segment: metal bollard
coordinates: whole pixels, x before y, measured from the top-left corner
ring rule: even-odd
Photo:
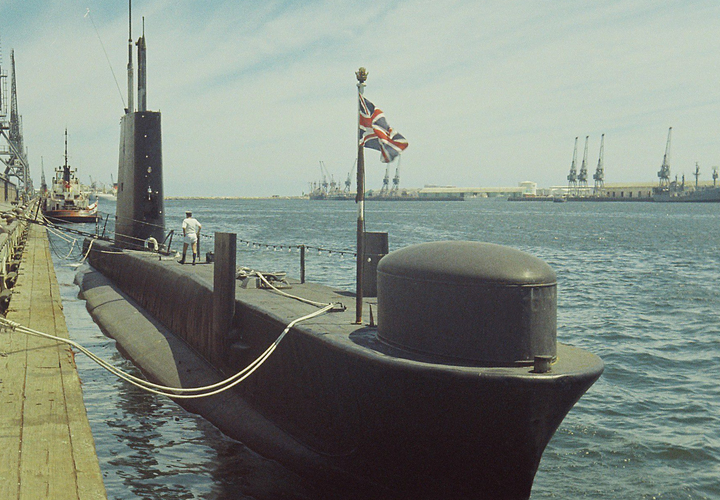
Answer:
[[[306,248],[304,244],[300,244],[302,245],[299,245],[300,251],[300,277],[301,283],[305,284],[305,264]]]

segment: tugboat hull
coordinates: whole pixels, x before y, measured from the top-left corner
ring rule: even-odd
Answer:
[[[61,223],[95,223],[99,218],[97,213],[97,209],[89,210],[80,209],[78,210],[47,210],[43,211],[43,215],[52,222]]]

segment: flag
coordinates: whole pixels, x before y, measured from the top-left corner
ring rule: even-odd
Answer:
[[[400,134],[395,131],[388,125],[383,112],[377,108],[368,100],[359,93],[359,144],[364,147],[379,150],[381,153],[381,161],[385,163],[392,162],[408,145],[407,140]]]

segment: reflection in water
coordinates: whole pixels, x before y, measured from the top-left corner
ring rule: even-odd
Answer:
[[[532,500],[567,498],[607,500],[617,498],[720,498],[717,467],[720,462],[720,386],[716,383],[720,352],[717,333],[720,316],[718,204],[588,203],[375,203],[367,206],[367,230],[389,232],[390,250],[429,240],[472,240],[503,244],[529,252],[548,262],[558,275],[558,339],[599,355],[607,363],[604,374],[565,419],[543,455],[533,489]],[[135,393],[83,357],[78,357],[88,410],[110,498],[297,499],[349,498],[301,478],[228,439],[208,423],[167,400]],[[242,240],[290,245],[302,244],[342,250],[355,247],[356,207],[350,202],[310,202],[306,200],[167,200],[167,228],[178,230],[185,210],[190,208],[207,229],[203,250],[212,248],[212,231],[236,232]],[[132,367],[90,320],[71,283],[74,269],[57,265],[67,319],[72,336],[123,368]],[[307,255],[307,279],[353,291],[354,259],[314,252]],[[238,264],[298,276],[299,253],[238,245]],[[58,242],[58,254],[67,255],[70,245]],[[113,212],[112,202],[104,210]]]
[[[152,395],[121,381],[82,355],[77,355],[76,360],[82,381],[85,402],[108,495],[112,499],[246,499],[317,499],[331,495],[326,488],[312,484],[274,461],[265,459],[238,442],[228,438],[201,417],[186,411],[169,399]],[[55,239],[55,262],[67,324],[72,338],[118,367],[135,375],[140,373],[131,363],[117,352],[114,341],[104,336],[85,310],[85,302],[77,297],[78,289],[72,282],[76,269],[67,265],[56,255],[65,256],[70,248],[63,250]]]

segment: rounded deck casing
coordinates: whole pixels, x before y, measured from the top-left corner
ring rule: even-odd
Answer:
[[[533,363],[536,356],[556,357],[556,274],[544,261],[519,250],[494,244],[463,241],[445,241],[418,244],[390,253],[381,260],[378,267],[378,336],[386,342],[411,351],[487,366],[514,366]]]

